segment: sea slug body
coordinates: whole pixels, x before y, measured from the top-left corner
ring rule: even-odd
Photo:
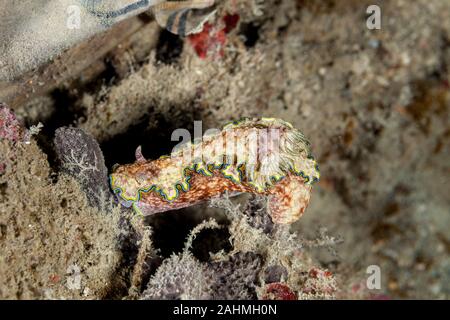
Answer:
[[[227,193],[232,195],[245,192],[266,195],[268,199],[268,210],[273,222],[281,224],[288,224],[297,221],[305,210],[309,202],[312,183],[318,181],[320,176],[317,163],[311,155],[309,143],[303,135],[288,123],[278,119],[263,118],[259,119],[245,119],[228,124],[220,131],[204,136],[201,142],[187,143],[173,151],[170,156],[164,156],[156,160],[150,161],[145,160],[138,149],[136,153],[137,162],[130,164],[118,166],[110,176],[111,188],[124,206],[131,206],[140,214],[147,215],[190,206]]]

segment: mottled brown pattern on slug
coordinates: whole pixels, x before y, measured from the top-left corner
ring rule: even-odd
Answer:
[[[148,215],[193,205],[223,194],[250,193],[267,195],[269,202],[268,210],[274,223],[292,223],[302,215],[309,202],[311,188],[309,184],[318,180],[319,174],[316,163],[310,155],[309,143],[302,133],[280,119],[264,118],[260,119],[246,119],[228,124],[220,131],[204,137],[197,143],[187,143],[169,156],[152,161],[147,161],[138,156],[136,163],[119,167],[111,174],[111,187],[118,195],[124,205],[133,205],[138,212]]]
[[[214,196],[218,196],[227,192],[231,193],[238,192],[253,192],[252,188],[246,184],[237,184],[226,178],[217,170],[213,170],[214,175],[210,177],[191,171],[190,188],[188,192],[180,192],[178,198],[170,202],[164,199],[158,194],[154,192],[141,193],[141,199],[140,203],[147,209],[142,213],[147,214],[151,212],[153,207],[155,212],[162,212],[185,207],[197,204],[206,201]]]
[[[301,177],[290,174],[268,191],[269,195],[268,209],[273,221],[277,223],[286,224],[292,223],[299,219],[306,209],[309,203],[311,194],[311,185],[306,185]]]
[[[218,171],[218,170],[214,170],[214,174],[211,178],[198,173],[192,172],[191,187],[188,192],[181,192],[178,198],[170,202],[165,200],[155,192],[141,193],[140,207],[144,208],[144,214],[147,214],[177,209],[190,206],[204,202],[214,197],[222,195],[226,192],[231,193],[257,193],[251,186],[244,182],[237,184],[226,178]],[[287,224],[296,221],[304,212],[309,203],[311,186],[305,185],[302,178],[291,174],[285,178],[270,189],[259,194],[269,195],[269,201],[268,206],[270,215],[275,223]]]

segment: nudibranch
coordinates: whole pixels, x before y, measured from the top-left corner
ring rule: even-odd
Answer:
[[[148,215],[194,205],[225,193],[232,195],[240,193],[249,193],[265,195],[268,200],[267,209],[274,223],[289,224],[300,218],[309,203],[312,185],[320,176],[318,166],[310,152],[310,144],[303,134],[288,123],[279,119],[262,118],[260,119],[248,119],[232,122],[211,134],[205,134],[200,141],[189,142],[176,149],[168,156],[163,156],[156,160],[148,161],[143,158],[139,147],[136,153],[137,162],[116,167],[110,177],[111,188],[123,205],[134,208],[137,213]]]

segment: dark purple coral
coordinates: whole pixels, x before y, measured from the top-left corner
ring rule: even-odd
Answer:
[[[214,270],[215,280],[213,286],[213,298],[216,299],[234,300],[239,299],[256,299],[256,293],[255,289],[258,282],[258,275],[261,269],[263,263],[263,259],[260,255],[250,252],[238,252],[225,261],[215,262],[210,263],[211,270]]]
[[[54,142],[57,155],[61,163],[61,170],[66,173],[76,178],[80,183],[87,196],[90,205],[95,206],[101,209],[102,205],[111,198],[108,182],[108,173],[104,161],[103,154],[95,138],[78,128],[63,127],[56,130]]]

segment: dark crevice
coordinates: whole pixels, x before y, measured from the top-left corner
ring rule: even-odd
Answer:
[[[187,238],[192,229],[209,217],[204,215],[198,215],[198,211],[202,211],[205,215],[206,210],[202,210],[202,206],[196,206],[187,208],[160,213],[146,218],[146,223],[152,226],[153,232],[152,238],[154,247],[160,250],[160,256],[166,258],[173,254],[182,252]],[[203,230],[197,237],[193,243],[191,251],[199,260],[204,261],[209,260],[209,252],[217,252],[221,250],[230,251],[231,247],[228,240],[231,235],[226,227],[227,221],[215,217],[219,224],[224,227],[217,229],[211,229]]]
[[[154,147],[154,141],[148,130],[148,117],[145,117],[128,129],[125,133],[117,135],[113,138],[102,143],[101,146],[105,160],[106,167],[111,168],[115,163],[122,164],[131,163],[135,161],[135,157],[134,156],[137,146],[141,145],[143,154],[146,157],[151,157],[151,153]],[[120,149],[120,153],[116,151]]]
[[[193,243],[192,253],[195,257],[201,261],[205,262],[210,261],[210,253],[216,253],[223,249],[226,253],[230,252],[232,248],[231,244],[229,240],[231,235],[228,229],[224,227],[219,229],[208,229],[201,232],[196,238]]]
[[[165,154],[170,154],[172,150],[179,142],[177,141],[171,141],[171,136],[173,131],[180,128],[188,129],[193,138],[193,126],[195,118],[195,111],[185,113],[183,118],[178,118],[175,122],[172,118],[170,120],[160,116],[150,115],[146,115],[133,125],[124,133],[117,135],[101,144],[101,148],[104,155],[107,168],[111,168],[115,164],[123,164],[135,162],[135,151],[139,144],[142,148],[142,154],[147,159],[156,159]],[[156,122],[158,126],[150,124]]]
[[[0,183],[0,196],[6,196],[7,189],[8,187],[8,183],[6,182],[2,183]]]
[[[173,34],[166,30],[162,30],[159,37],[157,46],[156,51],[156,60],[161,63],[166,64],[172,64],[177,62],[183,50],[183,43],[184,45],[183,39],[178,36]]]
[[[112,86],[118,83],[119,82],[119,78],[115,67],[112,62],[110,57],[107,57],[104,61],[105,69],[90,83],[86,84],[87,89],[86,91],[90,90],[90,92],[96,92],[100,91],[102,87],[106,84],[108,84],[108,86]]]
[[[154,247],[160,250],[160,256],[166,258],[174,253],[178,253],[182,251],[187,237],[190,231],[202,220],[195,219],[195,212],[189,208],[183,209],[156,214],[147,218],[146,221],[151,227],[152,225],[153,233],[152,238]]]
[[[241,25],[240,32],[245,38],[244,43],[247,48],[251,48],[254,47],[259,39],[259,32],[260,26],[255,24],[256,23],[242,23]]]

